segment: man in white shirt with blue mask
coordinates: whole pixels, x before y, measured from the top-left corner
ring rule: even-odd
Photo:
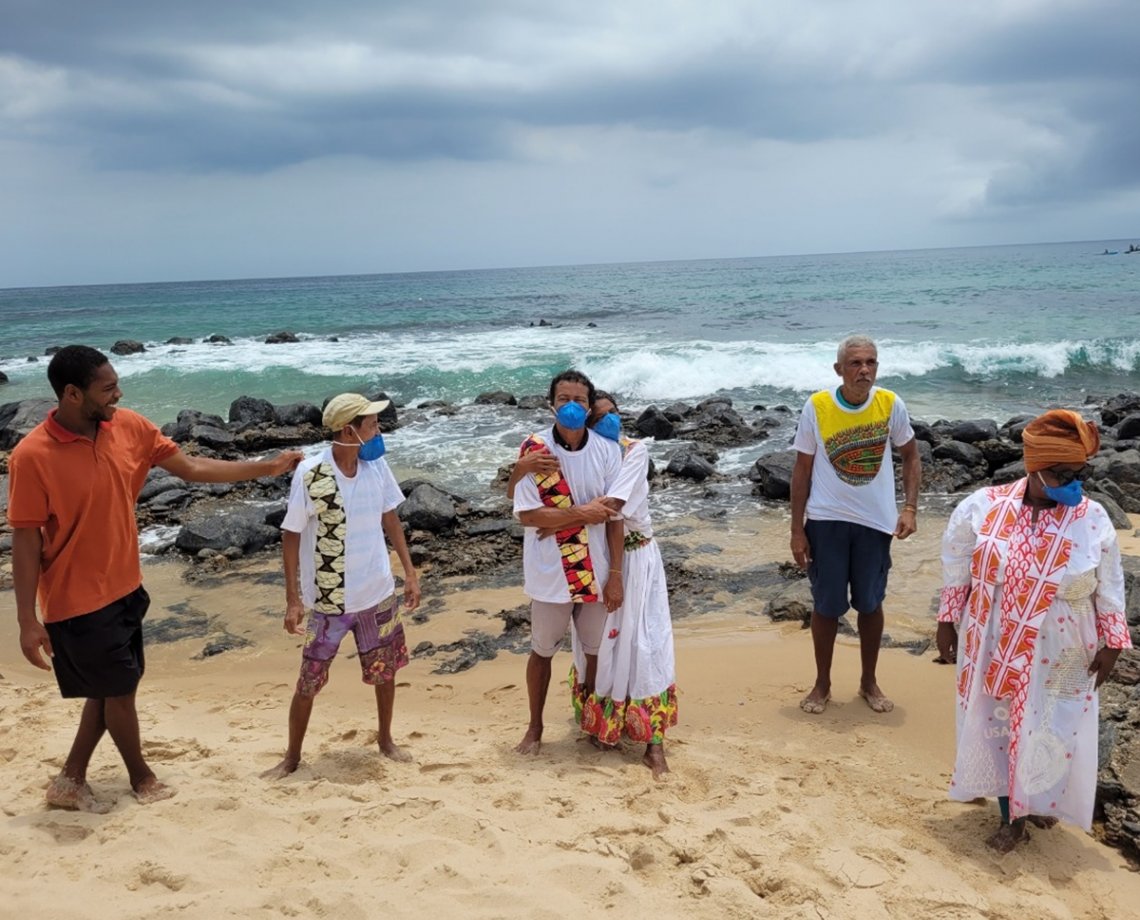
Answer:
[[[394,743],[391,733],[396,671],[409,662],[389,557],[389,544],[398,556],[404,572],[404,604],[410,611],[419,605],[420,590],[396,508],[405,499],[383,456],[386,452],[377,417],[390,404],[387,400],[372,402],[357,393],[336,395],[323,411],[323,424],[334,433],[329,447],[301,463],[294,474],[286,516],[282,524],[286,601],[284,628],[292,635],[306,635],[301,671],[290,708],[288,749],[280,765],[262,775],[274,779],[293,773],[300,763],[301,749],[316,694],[324,687],[342,639],[351,631],[356,642],[363,682],[374,686],[378,712],[378,746],[381,754],[395,760],[410,760],[409,755]],[[308,613],[308,628],[301,627]]]
[[[526,670],[530,720],[525,735],[515,749],[522,754],[537,754],[541,748],[544,707],[552,673],[551,659],[559,647],[573,618],[587,661],[586,685],[592,687],[607,609],[616,609],[621,603],[622,522],[609,522],[611,512],[601,500],[621,471],[621,449],[611,440],[590,434],[585,424],[595,401],[595,389],[588,376],[570,369],[552,378],[548,396],[555,424],[525,439],[519,456],[546,450],[557,463],[557,469],[529,474],[518,482],[514,495],[514,514],[525,527],[523,552],[525,593],[531,598],[531,652]],[[554,530],[554,539],[539,539],[538,530]]]

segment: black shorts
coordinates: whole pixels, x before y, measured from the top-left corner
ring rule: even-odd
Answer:
[[[885,595],[889,570],[891,565],[890,550],[892,535],[861,525],[847,522],[809,520],[804,524],[812,559],[808,569],[815,613],[828,618],[842,617],[851,606],[860,614],[872,613],[881,606]]]
[[[144,658],[142,624],[151,599],[141,585],[128,595],[96,611],[58,622],[45,624],[52,644],[54,671],[62,697],[98,699],[128,695],[134,692],[144,672]]]

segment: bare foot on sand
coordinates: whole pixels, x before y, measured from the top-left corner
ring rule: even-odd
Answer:
[[[523,738],[515,747],[516,752],[523,755],[537,755],[541,748],[542,728],[529,728]]]
[[[595,736],[591,735],[587,735],[590,744],[599,750],[604,752],[615,751],[622,751],[621,743],[609,744],[602,741]]]
[[[91,788],[86,782],[80,783],[61,773],[49,785],[45,794],[46,803],[51,807],[100,814],[105,814],[111,810],[112,805],[108,803],[100,803],[95,797]]]
[[[892,711],[894,707],[893,701],[886,697],[876,683],[869,686],[860,687],[859,696],[863,698],[872,711],[878,713],[888,713]]]
[[[662,781],[666,774],[670,772],[664,753],[663,744],[648,744],[643,758],[643,762],[651,771],[654,779],[658,781]]]
[[[134,794],[139,803],[145,805],[150,804],[173,797],[176,793],[175,789],[160,782],[152,774],[134,786]]]
[[[1051,829],[1056,826],[1058,822],[1058,818],[1052,816],[1032,815],[1027,816],[1028,822],[1041,829]]]
[[[276,780],[281,779],[295,772],[299,765],[300,759],[287,755],[274,767],[261,773],[260,778],[268,780]]]
[[[986,841],[987,845],[998,852],[1004,854],[1013,850],[1018,844],[1029,840],[1029,834],[1025,826],[1025,819],[1018,819],[1009,824],[1004,824],[992,835]]]
[[[809,714],[820,714],[824,712],[830,700],[830,695],[829,688],[824,688],[816,685],[806,697],[799,704],[802,711]]]
[[[412,755],[396,745],[392,742],[379,742],[379,750],[382,755],[396,762],[412,762]]]

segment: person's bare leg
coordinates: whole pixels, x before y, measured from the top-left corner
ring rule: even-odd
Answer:
[[[663,742],[656,744],[651,743],[646,745],[646,750],[643,758],[643,762],[651,771],[654,779],[659,781],[663,779],[665,774],[669,773],[669,769],[664,752],[664,746]]]
[[[835,642],[838,630],[838,618],[825,617],[814,611],[811,617],[811,627],[814,654],[817,671],[816,680],[812,689],[800,704],[802,710],[811,714],[818,714],[823,712],[830,698],[830,676]]]
[[[380,752],[385,756],[395,761],[404,762],[412,761],[411,755],[395,744],[392,737],[391,730],[394,709],[395,687],[395,680],[388,680],[376,685],[375,692],[377,702],[379,727],[378,744]]]
[[[862,671],[859,694],[873,711],[879,713],[886,713],[893,710],[894,704],[883,692],[877,683],[876,672],[884,625],[884,617],[881,605],[869,614],[859,614],[857,618],[860,644]]]
[[[295,692],[290,706],[289,717],[289,737],[287,750],[283,759],[278,765],[262,773],[261,777],[267,779],[279,779],[294,772],[300,764],[303,743],[313,708],[314,698]]]
[[[107,698],[104,702],[104,716],[106,727],[120,754],[128,771],[130,783],[138,800],[144,805],[171,797],[176,793],[174,789],[159,782],[144,758],[141,749],[141,740],[134,692],[127,695]]]
[[[552,671],[551,659],[542,656],[532,651],[528,659],[526,674],[530,720],[526,733],[515,749],[520,754],[539,754],[543,730],[543,714]]]
[[[598,657],[597,653],[585,653],[584,657],[586,662],[585,675],[585,690],[587,697],[595,691],[598,663]]]
[[[45,797],[48,804],[54,807],[97,812],[109,810],[109,806],[99,804],[86,780],[87,770],[92,756],[106,730],[104,714],[104,701],[100,699],[86,699],[76,735],[64,765],[59,775],[49,785]]]

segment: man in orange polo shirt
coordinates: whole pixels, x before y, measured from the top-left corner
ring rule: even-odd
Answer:
[[[48,378],[59,400],[58,407],[17,445],[9,460],[9,523],[13,529],[13,572],[22,654],[37,667],[54,670],[63,697],[86,699],[75,740],[63,768],[47,789],[47,803],[60,807],[102,811],[85,779],[89,761],[104,732],[109,732],[126,765],[134,794],[145,803],[172,796],[173,790],[158,781],[142,755],[135,696],[144,668],[142,621],[150,601],[142,583],[134,507],[149,470],[156,465],[188,481],[229,482],[283,474],[297,465],[302,455],[291,451],[263,461],[233,462],[187,456],[144,417],[116,406],[122,396],[117,375],[105,354],[83,345],[60,349],[48,366]],[[37,593],[43,621],[36,614]]]

